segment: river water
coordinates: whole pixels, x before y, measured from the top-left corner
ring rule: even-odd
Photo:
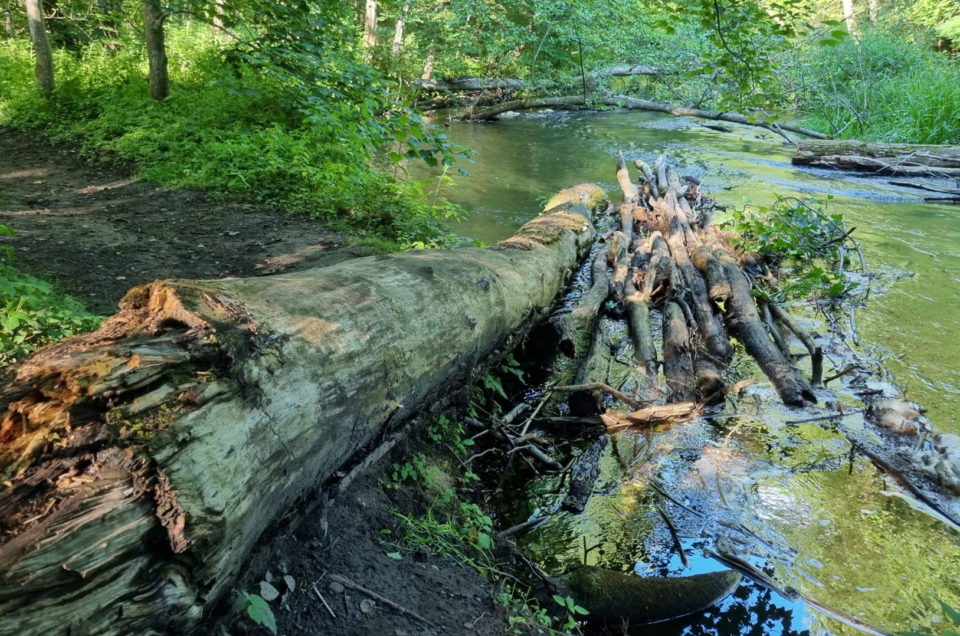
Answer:
[[[735,634],[847,633],[854,630],[828,609],[885,632],[918,630],[936,634],[946,628],[939,601],[960,608],[960,534],[898,488],[867,459],[850,454],[850,442],[834,426],[821,423],[792,424],[789,409],[753,408],[748,397],[735,407],[741,416],[720,422],[701,420],[648,433],[623,432],[615,436],[603,459],[598,491],[581,516],[557,512],[556,482],[548,477],[533,481],[529,497],[504,502],[501,522],[505,525],[546,513],[550,519],[522,539],[552,573],[581,560],[618,570],[632,569],[641,575],[683,575],[723,568],[706,550],[723,550],[761,567],[782,588],[793,588],[809,601],[745,581],[723,605],[695,618],[665,623],[636,633]],[[649,114],[616,112],[597,114],[530,114],[489,124],[450,123],[449,138],[475,149],[475,163],[446,195],[472,212],[469,219],[452,228],[461,234],[491,243],[508,236],[540,210],[545,197],[576,182],[598,182],[618,200],[613,166],[617,151],[651,162],[666,150],[684,173],[703,179],[703,190],[730,206],[770,204],[779,196],[827,199],[828,210],[842,213],[862,245],[869,269],[882,274],[858,318],[862,354],[881,357],[880,370],[899,385],[906,397],[923,405],[935,429],[960,433],[960,311],[960,231],[955,220],[960,208],[921,202],[915,192],[890,185],[883,178],[864,178],[790,166],[791,149],[770,133],[740,126],[729,134],[705,128],[700,121]],[[658,507],[673,519],[689,558],[682,564]],[[873,435],[861,417],[845,419],[846,433]],[[687,510],[659,496],[652,483],[686,505]],[[856,407],[863,405],[841,390],[838,400]]]

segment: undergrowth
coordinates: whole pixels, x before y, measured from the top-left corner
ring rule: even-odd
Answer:
[[[927,50],[900,37],[878,30],[867,30],[858,41],[848,37],[836,46],[811,48],[804,51],[803,62],[798,69],[798,106],[809,115],[808,123],[836,138],[852,138],[890,142],[948,144],[960,142],[960,65],[946,54]]]
[[[0,368],[25,356],[43,345],[96,327],[103,318],[88,312],[79,301],[59,291],[54,285],[16,270],[11,264],[11,248],[0,246]],[[13,235],[10,228],[0,225],[0,235]]]
[[[393,96],[379,79],[345,57],[330,72],[330,87],[315,81],[309,87],[321,94],[319,98],[289,78],[270,72],[271,59],[263,59],[259,67],[222,42],[209,37],[209,28],[170,25],[167,29],[172,95],[161,103],[147,96],[145,56],[135,36],[113,43],[92,41],[81,52],[56,51],[57,87],[54,97],[46,101],[35,91],[30,46],[25,40],[9,40],[0,45],[0,125],[39,131],[56,143],[74,145],[81,154],[96,161],[132,164],[141,176],[167,186],[205,188],[214,195],[309,214],[348,234],[372,237],[387,241],[394,249],[448,244],[453,238],[439,229],[438,220],[461,215],[461,209],[423,194],[425,183],[395,178],[391,171],[375,169],[373,162],[388,145],[398,141],[400,151],[390,153],[390,160],[401,166],[412,159],[452,165],[460,150],[430,128]]]
[[[574,634],[585,611],[570,598],[557,596],[553,599],[558,606],[553,613],[542,607],[531,595],[531,590],[512,576],[505,576],[497,559],[493,520],[476,501],[478,476],[469,469],[474,441],[468,437],[463,424],[442,415],[426,430],[433,447],[426,453],[418,453],[391,465],[389,478],[381,483],[386,489],[419,488],[429,502],[426,510],[421,514],[393,512],[398,521],[398,529],[383,529],[384,535],[393,536],[398,551],[387,554],[393,558],[404,559],[403,551],[425,551],[444,556],[496,583],[494,601],[506,611],[508,627],[513,634]]]

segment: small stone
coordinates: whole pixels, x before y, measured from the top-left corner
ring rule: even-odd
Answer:
[[[376,607],[375,602],[369,599],[365,599],[360,602],[360,610],[365,614],[369,614],[373,612]]]
[[[337,582],[330,582],[329,588],[333,593],[338,594],[342,593],[346,590],[343,585]]]

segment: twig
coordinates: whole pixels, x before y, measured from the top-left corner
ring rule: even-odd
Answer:
[[[824,379],[822,383],[826,384],[859,369],[861,367],[857,364],[850,364],[840,371]]]
[[[324,606],[333,618],[336,619],[336,615],[335,614],[323,596],[314,584],[312,588],[317,595],[321,601]]]
[[[348,578],[344,576],[336,574],[331,574],[329,578],[345,586],[367,595],[402,614],[410,616],[432,627],[432,623],[420,615],[360,585]]]
[[[655,506],[657,511],[666,524],[673,539],[682,563],[684,567],[688,567],[689,563],[682,545],[677,531],[672,521],[663,508],[658,502]]]
[[[504,530],[499,533],[499,537],[504,537],[531,529],[545,520],[548,519],[548,516],[538,516]]]
[[[851,411],[849,412],[832,414],[828,415],[796,420],[785,421],[784,424],[789,425],[835,420],[855,414],[862,413],[862,411]]]
[[[561,386],[554,387],[553,391],[567,392],[590,391],[599,390],[605,392],[635,409],[639,410],[644,408],[645,404],[630,397],[605,383],[586,383],[588,384]]]
[[[662,496],[686,511],[700,518],[704,518],[704,515],[690,508],[667,493],[657,482],[650,480],[649,483],[652,488]]]

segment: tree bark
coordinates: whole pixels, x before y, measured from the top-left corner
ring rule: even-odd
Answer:
[[[377,0],[365,0],[363,43],[366,48],[370,49],[376,46],[377,42]]]
[[[391,54],[394,59],[400,56],[403,44],[406,18],[409,10],[409,2],[404,2],[400,15],[397,19],[395,26],[394,35],[392,43]]]
[[[167,61],[163,23],[164,15],[161,9],[159,0],[144,0],[144,18],[146,47],[148,57],[150,94],[153,99],[162,101],[168,96],[169,88]]]
[[[560,96],[510,101],[486,108],[468,111],[461,116],[465,120],[489,120],[507,111],[550,107],[569,108],[588,107],[592,104],[596,104],[630,110],[639,110],[664,113],[676,116],[686,116],[716,120],[761,127],[782,135],[783,130],[820,139],[827,139],[827,135],[815,130],[783,123],[774,123],[752,119],[736,112],[713,112],[622,96],[592,98],[589,103],[581,96]]]
[[[565,204],[525,225],[518,234],[490,249],[469,248],[367,257],[324,268],[269,277],[212,281],[163,281],[130,290],[117,313],[97,331],[48,347],[6,373],[0,384],[0,542],[0,633],[24,636],[66,634],[192,633],[205,607],[221,599],[244,564],[245,555],[268,525],[297,501],[316,493],[341,465],[392,427],[456,393],[503,344],[541,316],[594,238],[592,215],[607,202],[597,186],[578,186],[568,191]]]
[[[225,0],[214,0],[214,14],[212,20],[212,24],[214,31],[214,35],[220,35],[224,30],[223,16],[225,11]]]
[[[54,91],[54,69],[52,51],[45,27],[41,0],[25,0],[25,4],[29,31],[35,55],[35,76],[39,90],[45,96],[49,96]]]
[[[794,164],[836,169],[894,175],[960,177],[960,146],[876,143],[853,140],[803,141],[798,143],[796,155],[791,159]]]
[[[3,13],[4,31],[7,38],[13,38],[14,34],[12,12],[10,9],[4,9]]]
[[[853,0],[841,0],[842,5],[843,19],[846,25],[848,31],[852,38],[857,39],[859,35],[859,29],[855,14]]]

